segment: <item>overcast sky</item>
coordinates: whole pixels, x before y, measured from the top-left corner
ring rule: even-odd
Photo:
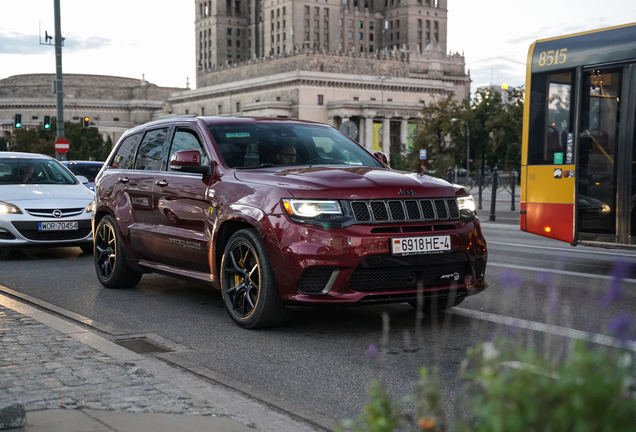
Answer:
[[[81,0],[61,0],[62,34],[66,38],[63,50],[63,72],[107,75],[140,78],[144,75],[147,81],[162,86],[185,87],[187,78],[195,89],[194,1],[190,0]],[[449,0],[448,50],[465,54],[467,66],[470,70],[474,88],[481,85],[506,83],[512,86],[524,85],[526,55],[530,43],[536,39],[632,22],[636,22],[636,0]],[[1,0],[2,18],[0,22],[0,79],[13,75],[35,73],[55,73],[55,47],[38,44],[45,34],[54,35],[53,0],[37,0],[17,1]]]

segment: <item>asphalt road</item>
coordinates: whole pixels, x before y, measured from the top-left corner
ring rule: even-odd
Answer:
[[[479,342],[502,336],[525,341],[545,350],[548,346],[566,346],[584,332],[606,335],[608,323],[622,312],[636,320],[636,252],[576,247],[520,232],[516,226],[484,223],[483,229],[489,245],[489,261],[486,274],[491,286],[482,294],[469,298],[452,312],[426,318],[417,324],[415,310],[405,304],[336,309],[295,309],[291,321],[282,328],[248,331],[235,326],[224,309],[220,294],[200,284],[158,275],[145,275],[135,289],[109,290],[102,287],[95,277],[92,256],[84,254],[77,248],[0,252],[0,285],[45,301],[132,335],[154,333],[191,349],[178,356],[288,401],[295,407],[301,407],[338,419],[356,416],[366,401],[365,389],[373,378],[382,378],[397,397],[409,394],[417,377],[417,366],[439,367],[449,406],[456,402],[460,383],[458,372],[467,350]],[[621,268],[627,268],[621,288],[608,297],[611,275],[617,262]],[[371,343],[379,348],[380,356],[374,359],[368,355]],[[618,343],[614,338],[598,338],[601,343]],[[383,336],[383,315],[389,320]]]

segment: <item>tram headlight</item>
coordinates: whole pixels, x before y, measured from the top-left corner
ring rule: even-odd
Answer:
[[[604,203],[601,204],[600,213],[602,214],[606,214],[611,212],[611,207],[608,205]]]

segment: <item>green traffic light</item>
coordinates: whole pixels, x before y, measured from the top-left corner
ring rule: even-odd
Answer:
[[[44,127],[46,129],[50,129],[50,125],[49,124],[45,124]]]
[[[21,128],[22,124],[20,123],[16,123],[15,126],[17,128]]]

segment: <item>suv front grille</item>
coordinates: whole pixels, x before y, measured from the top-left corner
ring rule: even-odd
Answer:
[[[439,255],[420,255],[400,257],[385,257],[377,256],[364,258],[350,278],[350,288],[354,291],[363,292],[404,289],[413,289],[419,287],[450,287],[464,284],[464,278],[466,274],[470,274],[470,264],[465,254],[461,253]]]
[[[59,210],[62,214],[57,218],[76,216],[80,214],[85,210],[81,207],[79,208],[75,208],[53,209],[26,209],[27,213],[33,216],[40,217],[48,217],[52,218],[57,217],[53,214],[55,210]]]
[[[361,223],[426,221],[426,222],[444,220],[456,220],[460,218],[457,202],[455,198],[445,198],[441,199],[423,199],[417,200],[413,199],[395,200],[374,200],[352,201],[350,203],[351,210],[356,222]]]

